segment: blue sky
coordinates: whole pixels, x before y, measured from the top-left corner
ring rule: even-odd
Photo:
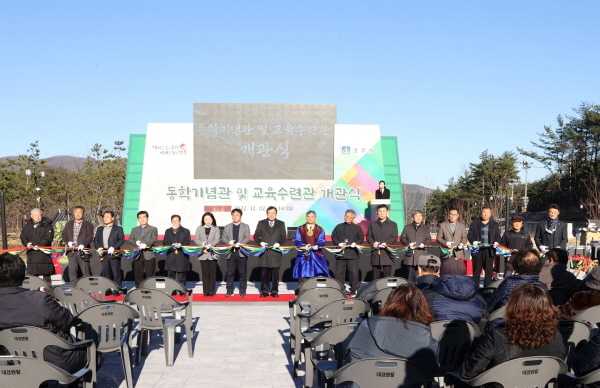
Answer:
[[[545,124],[555,126],[557,114],[567,114],[582,102],[600,103],[598,1],[368,1],[15,1],[0,1],[0,131],[3,147],[0,156],[24,153],[32,141],[39,140],[44,157],[63,154],[83,157],[94,143],[110,145],[116,140],[128,140],[130,133],[144,133],[148,122],[192,122],[193,102],[337,103],[339,124],[381,124],[382,134],[399,137],[403,182],[442,187],[450,177],[456,176],[486,148],[495,155],[520,146],[528,148]],[[534,167],[529,177],[540,178],[546,171]]]

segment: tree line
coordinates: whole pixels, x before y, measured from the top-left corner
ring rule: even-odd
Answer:
[[[5,192],[7,230],[12,232],[19,231],[28,219],[31,208],[40,207],[48,217],[52,217],[59,209],[67,211],[78,205],[85,206],[87,215],[97,224],[101,222],[101,213],[105,210],[113,210],[119,217],[122,213],[127,159],[121,155],[126,151],[123,141],[116,141],[111,150],[105,148],[100,144],[96,144],[91,148],[85,161],[77,170],[71,171],[61,167],[49,167],[45,159],[40,157],[39,141],[35,141],[25,153],[0,163],[0,191]]]
[[[495,215],[504,214],[507,197],[512,197],[510,208],[519,212],[523,210],[538,212],[545,211],[549,203],[555,203],[574,212],[579,211],[582,216],[591,219],[600,219],[600,105],[581,103],[579,107],[573,109],[574,115],[558,115],[556,128],[545,126],[542,132],[537,133],[538,139],[530,142],[536,150],[530,152],[518,147],[513,151],[507,151],[499,155],[492,155],[487,150],[480,154],[478,162],[470,163],[459,176],[450,178],[445,189],[437,189],[428,196],[426,207],[426,218],[428,223],[435,224],[445,219],[450,208],[457,208],[462,215],[463,221],[469,223],[478,217],[482,205],[491,207]],[[518,173],[521,168],[518,156],[523,156],[548,171],[544,178],[529,183],[527,190],[528,204],[524,204],[525,184],[519,178]]]

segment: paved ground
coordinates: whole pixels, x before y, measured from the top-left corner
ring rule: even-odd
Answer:
[[[134,366],[134,383],[136,387],[184,388],[193,387],[245,387],[249,388],[268,387],[301,387],[303,378],[292,379],[291,362],[287,355],[287,348],[289,332],[287,303],[227,303],[196,303],[193,307],[195,319],[194,358],[188,358],[186,343],[184,339],[176,346],[174,367],[166,367],[161,335],[158,333],[152,336],[149,353],[140,366]],[[107,355],[105,364],[98,373],[98,388],[126,387],[120,360],[118,354]]]

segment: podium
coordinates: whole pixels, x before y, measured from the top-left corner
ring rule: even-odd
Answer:
[[[373,221],[377,219],[377,207],[382,204],[387,205],[389,210],[391,211],[391,200],[389,199],[374,199],[369,202],[369,218],[372,222]]]

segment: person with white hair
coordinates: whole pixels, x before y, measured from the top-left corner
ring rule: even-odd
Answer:
[[[54,238],[54,230],[51,219],[43,217],[42,209],[37,208],[31,209],[30,218],[23,228],[20,237],[22,243],[27,249],[27,275],[42,276],[45,281],[51,284],[51,275],[55,274],[55,269],[51,257],[47,254],[40,250],[40,247],[50,247]]]

